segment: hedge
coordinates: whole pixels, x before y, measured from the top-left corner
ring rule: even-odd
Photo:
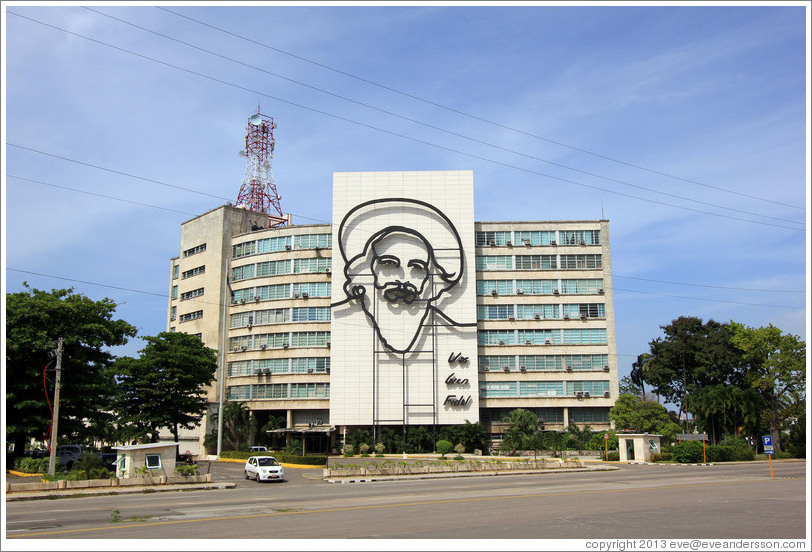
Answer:
[[[303,456],[284,453],[268,452],[223,451],[220,458],[241,459],[247,459],[252,456],[272,456],[277,459],[280,463],[300,464],[311,465],[327,465],[327,456],[321,455],[309,455]]]

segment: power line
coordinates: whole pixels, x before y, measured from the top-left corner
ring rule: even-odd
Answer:
[[[613,274],[613,278],[617,278],[628,279],[668,284],[719,289],[723,289],[743,291],[768,292],[775,293],[806,293],[805,290],[782,290],[768,289],[748,288],[725,286],[720,286],[690,283],[667,281],[634,277],[625,276]]]
[[[794,309],[803,308],[798,306],[778,305],[751,303],[714,299],[700,298],[694,297],[660,293],[625,289],[613,287],[613,291],[619,291],[652,295],[694,300],[708,302],[713,302],[735,304],[750,306],[775,308]]]
[[[545,163],[585,175],[620,184],[677,199],[748,215],[795,224],[803,224],[803,222],[765,215],[686,197],[671,193],[658,190],[586,171],[478,139],[409,117],[362,102],[267,70],[192,44],[128,21],[85,6],[84,9],[127,25],[225,60],[322,93],[366,108],[457,137],[536,161]]]
[[[688,211],[733,220],[796,231],[800,231],[804,228],[797,228],[725,215],[682,206],[599,187],[535,171],[437,144],[350,119],[311,107],[274,96],[214,77],[188,69],[119,47],[46,23],[12,12],[7,12],[11,14],[54,29],[128,54],[231,87],[263,96],[279,102],[310,111],[394,136],[500,166],[555,180],[638,200]]]
[[[277,52],[371,85],[436,107],[530,137],[589,155],[637,169],[662,176],[736,195],[804,211],[805,208],[708,184],[688,179],[628,162],[573,146],[493,121],[393,88],[295,54],[237,34],[157,5],[156,8],[234,37]]]
[[[50,183],[26,178],[14,175],[7,175],[7,177],[34,183],[84,194],[91,195],[107,199],[123,202],[141,206],[168,211],[191,216],[196,216],[195,214],[164,207],[129,200],[105,195],[54,184]]]

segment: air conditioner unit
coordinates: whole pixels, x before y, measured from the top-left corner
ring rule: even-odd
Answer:
[[[244,350],[245,352],[247,348],[244,346],[243,346],[239,349],[244,352]]]
[[[313,371],[313,368],[308,368],[307,371],[307,373],[313,373],[314,369]]]
[[[558,289],[553,289],[552,293],[555,295],[559,295],[559,293],[560,293]]]
[[[241,299],[240,302],[241,304],[245,304],[246,300],[245,299]]]
[[[540,320],[540,315],[538,314],[534,314],[534,319],[536,320]]]
[[[573,369],[572,366],[567,366],[566,369],[566,371],[570,372],[574,370]]]
[[[608,372],[610,369],[611,368],[607,365],[604,365],[603,368],[603,370]]]
[[[550,245],[554,246],[558,244],[557,243],[555,240],[551,240],[550,243]]]
[[[501,346],[505,345],[505,342],[501,340],[499,342],[500,347]]]
[[[331,347],[331,342],[329,341],[326,342],[326,347],[329,348]]]
[[[509,366],[504,366],[503,368],[504,372],[509,372],[510,370]]]
[[[509,315],[508,318],[510,320],[515,320],[515,316],[513,315]]]
[[[309,293],[307,292],[302,292],[301,296],[303,297],[301,298],[307,298],[309,297]]]
[[[489,241],[488,244],[490,246],[494,246],[496,245],[494,241]]]
[[[527,246],[531,246],[531,241],[526,239],[525,239],[523,240],[522,240],[524,245]]]
[[[508,247],[512,247],[512,241],[508,240],[507,242],[506,240],[506,244]]]
[[[255,302],[259,302],[260,300],[260,296],[254,296],[254,300]]]
[[[605,392],[604,393],[604,397],[608,398],[610,397],[610,393],[611,392],[607,391]]]
[[[298,298],[300,297],[300,293],[296,292],[298,293],[294,293],[293,296],[294,298]]]
[[[291,250],[291,246],[289,245],[285,245],[285,250],[291,251],[289,250]]]
[[[518,295],[522,295],[524,293],[522,289],[517,289],[516,292]]]
[[[521,366],[520,369],[521,372],[526,372],[526,368],[525,366]]]
[[[580,397],[579,398],[583,396],[583,392],[581,391],[577,391],[576,393],[576,397]]]
[[[289,344],[287,343],[283,343],[283,348],[285,349],[289,348]]]
[[[248,330],[252,329],[252,324],[249,323],[247,326],[247,329],[250,329]]]
[[[323,420],[321,419],[317,419],[315,422],[316,425],[323,425]]]
[[[489,367],[488,366],[484,366],[483,369],[484,372],[488,372],[489,371]]]
[[[583,240],[581,240],[580,243],[581,246],[586,245],[585,241]]]
[[[493,289],[492,291],[491,289],[491,295],[493,296],[497,296],[498,294],[497,290]]]
[[[604,294],[604,290],[603,288],[599,288],[598,291],[599,294]]]
[[[529,340],[526,340],[525,343],[525,345],[530,345],[533,343]]]
[[[581,314],[580,316],[581,320],[586,320],[588,318],[586,314]]]
[[[590,398],[590,393],[588,392],[584,392],[584,397],[588,398],[589,396]]]
[[[328,366],[325,370],[327,374],[330,374],[331,369]]]
[[[563,317],[563,319],[567,320],[571,317],[567,314],[564,314]]]
[[[262,344],[260,348],[261,350],[265,350],[267,348],[267,344]]]
[[[331,274],[331,269],[329,268],[325,268],[325,273],[329,274],[330,272]]]
[[[550,343],[552,342],[548,339],[549,340],[545,340],[545,344],[548,345],[552,344]]]

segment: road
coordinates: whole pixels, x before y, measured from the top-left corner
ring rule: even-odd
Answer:
[[[664,465],[623,465],[616,471],[542,474],[338,484],[322,483],[319,469],[286,469],[287,482],[261,483],[243,480],[241,464],[214,464],[211,469],[217,481],[236,481],[236,489],[158,493],[12,502],[6,503],[6,544],[21,545],[26,539],[346,539],[350,538],[423,539],[575,539],[701,538],[788,539],[805,537],[807,481],[804,462],[774,462],[775,479],[771,479],[768,464],[758,463],[700,466]]]

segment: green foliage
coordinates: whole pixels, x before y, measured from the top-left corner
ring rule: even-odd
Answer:
[[[39,473],[44,474],[48,472],[49,468],[49,458],[39,458],[19,457],[14,460],[14,470],[24,473]]]
[[[662,453],[653,453],[651,456],[651,461],[654,462],[658,462],[671,460],[673,454],[666,452]]]
[[[441,454],[444,459],[446,453],[447,454],[453,450],[453,444],[449,441],[442,439],[437,441],[435,448],[437,452]]]
[[[373,441],[371,433],[367,430],[363,429],[357,429],[351,433],[347,437],[347,442],[353,445],[356,450],[360,450],[361,443],[367,444],[368,447]]]
[[[369,453],[370,448],[369,444],[365,443],[361,443],[359,446],[359,451],[361,455],[365,455]]]
[[[345,444],[343,447],[343,455],[346,457],[351,457],[353,456],[355,452],[354,447],[352,444]]]
[[[607,431],[598,431],[593,434],[587,445],[587,450],[605,450],[607,447],[607,441],[605,441],[603,437],[604,433],[609,433],[608,446],[609,450],[617,450],[618,448],[619,440],[617,435],[614,430],[609,430]]]
[[[610,451],[605,459],[607,461],[619,461],[619,451]]]
[[[411,427],[407,428],[407,445],[409,445],[409,452],[413,451],[419,453],[432,451],[434,446],[432,433],[424,426]]]
[[[703,445],[701,441],[686,441],[675,444],[671,449],[672,459],[679,463],[702,463],[704,458]]]
[[[795,457],[802,458],[806,458],[806,420],[804,415],[799,418],[795,423],[791,425],[787,438],[781,442],[786,444],[786,449]]]
[[[615,404],[609,411],[608,419],[615,422],[615,427],[625,430],[631,430],[642,433],[661,434],[665,442],[669,442],[679,430],[679,426],[673,423],[665,407],[654,401],[643,401],[639,397],[631,395],[620,395]]]
[[[94,469],[103,467],[103,463],[100,455],[94,452],[86,451],[81,456],[77,463],[72,467],[76,470],[86,471],[88,472]]]
[[[628,394],[638,396],[642,396],[642,387],[638,384],[634,382],[631,376],[625,376],[620,379],[619,384],[619,394]]]
[[[541,440],[543,447],[553,452],[555,456],[559,456],[559,453],[565,448],[567,437],[563,432],[555,431],[548,431],[543,433]]]
[[[177,441],[180,428],[191,429],[200,421],[208,406],[205,389],[213,380],[217,364],[216,351],[207,347],[195,336],[180,332],[163,332],[154,337],[148,336],[143,338],[147,344],[140,352],[140,358],[124,357],[115,362],[118,383],[117,388],[116,407],[122,421],[126,426],[131,436],[149,436],[155,441],[160,427],[168,427]]]
[[[111,512],[111,523],[119,523],[121,520],[120,510],[117,508]]]
[[[286,445],[283,450],[286,454],[290,455],[294,455],[298,454],[301,455],[302,451],[302,443],[301,439],[291,439],[290,444]]]
[[[587,450],[590,442],[593,436],[593,432],[591,427],[587,425],[582,428],[574,424],[569,424],[565,430],[567,437],[566,446],[575,450]],[[600,433],[601,437],[604,434]]]
[[[110,347],[123,345],[137,333],[135,327],[114,317],[117,304],[109,298],[94,301],[69,289],[39,290],[24,284],[24,291],[6,294],[6,317],[4,327],[6,338],[5,393],[6,406],[5,421],[7,442],[14,442],[14,451],[23,451],[28,437],[44,440],[51,421],[51,417],[43,387],[43,371],[48,365],[51,371],[46,373],[48,384],[48,395],[52,398],[55,361],[48,354],[55,349],[58,338],[63,337],[63,346],[60,399],[59,442],[83,443],[95,439],[116,441],[116,435],[110,430],[115,427],[112,404],[114,385],[112,366],[114,356],[108,352]]]
[[[465,447],[462,443],[458,443],[458,444],[454,446],[454,450],[458,455],[462,455],[465,451]]]
[[[301,455],[301,444],[297,454],[280,453],[276,452],[270,453],[258,453],[234,451],[223,451],[220,456],[225,459],[238,459],[245,460],[252,456],[261,456],[265,455],[272,456],[277,459],[280,463],[284,463],[310,465],[326,465],[327,461],[327,456],[323,455]]]
[[[505,431],[500,450],[510,451],[511,454],[517,450],[533,450],[537,443],[535,436],[538,432],[539,421],[537,415],[531,411],[526,409],[514,409],[507,414],[503,421],[510,425]]]
[[[184,476],[190,476],[195,475],[199,473],[199,468],[197,464],[177,464],[175,470],[177,474]]]
[[[374,447],[376,454],[381,455],[384,453],[385,449],[385,445],[381,442],[377,442]]]

